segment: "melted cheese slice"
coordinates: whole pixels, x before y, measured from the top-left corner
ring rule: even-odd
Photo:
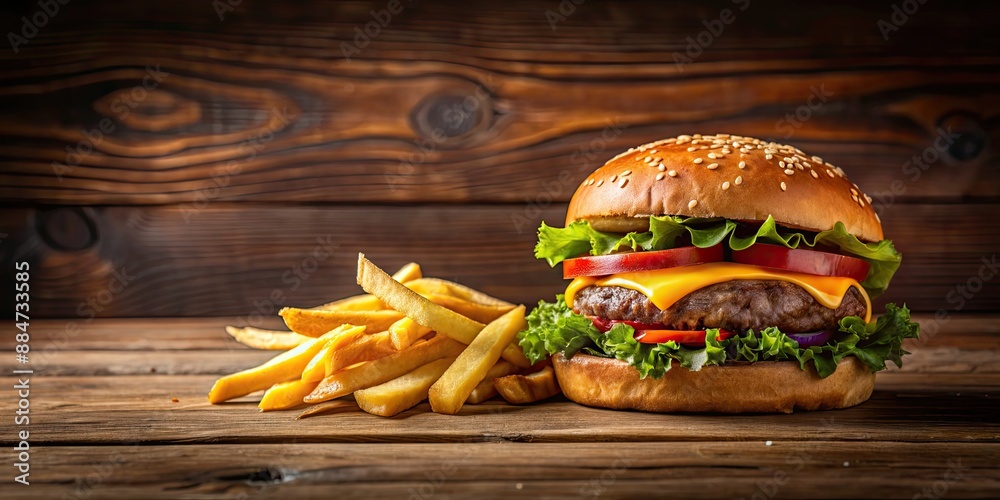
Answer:
[[[856,287],[866,302],[866,322],[871,320],[871,302],[864,288],[853,278],[821,276],[791,272],[732,262],[716,262],[704,264],[638,272],[616,274],[603,277],[577,277],[568,286],[565,293],[566,302],[572,309],[574,297],[578,291],[590,285],[605,286],[617,286],[634,290],[646,295],[655,306],[663,311],[688,294],[710,285],[733,280],[776,280],[792,283],[804,289],[825,307],[835,309],[839,307],[849,288]]]

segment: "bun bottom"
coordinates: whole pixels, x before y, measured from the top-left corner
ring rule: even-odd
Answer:
[[[835,373],[821,379],[813,368],[801,370],[797,362],[771,361],[705,367],[696,372],[675,365],[662,379],[640,378],[637,370],[625,362],[616,359],[577,354],[571,360],[558,353],[552,359],[559,385],[568,399],[583,405],[623,410],[637,410],[651,412],[773,413],[791,413],[795,410],[821,410],[851,407],[867,400],[875,387],[875,373],[854,356],[842,358]]]

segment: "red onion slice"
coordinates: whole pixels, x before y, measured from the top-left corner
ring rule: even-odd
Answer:
[[[785,334],[790,338],[798,342],[800,348],[806,348],[814,346],[821,346],[825,344],[833,337],[837,330],[824,330],[822,331],[807,333],[791,333]]]

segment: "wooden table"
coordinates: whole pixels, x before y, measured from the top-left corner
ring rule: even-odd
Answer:
[[[433,414],[426,403],[393,418],[375,417],[350,406],[341,412],[296,421],[297,412],[258,413],[254,396],[214,407],[205,396],[217,376],[249,367],[274,355],[235,344],[221,329],[231,318],[96,320],[87,324],[60,349],[43,340],[66,330],[64,321],[34,322],[30,403],[30,486],[4,485],[16,498],[298,498],[315,496],[428,498],[433,495],[603,497],[856,498],[1000,498],[1000,324],[993,315],[956,316],[924,343],[911,345],[904,369],[882,372],[870,402],[842,411],[747,416],[659,415],[591,409],[561,399],[520,408],[496,401],[466,406],[457,417]],[[0,413],[3,423],[12,422],[14,399],[9,395]],[[4,335],[3,373],[11,373],[10,339]],[[16,445],[11,432],[3,432],[3,447]],[[9,388],[16,380],[6,375],[0,383]]]

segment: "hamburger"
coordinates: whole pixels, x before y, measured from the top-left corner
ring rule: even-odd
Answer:
[[[884,292],[901,261],[868,197],[836,166],[791,146],[729,134],[706,135],[694,134],[661,140],[630,149],[610,160],[584,180],[570,200],[564,227],[540,226],[535,255],[552,266],[561,265],[569,286],[553,303],[541,301],[528,317],[528,329],[519,333],[519,343],[533,362],[550,357],[562,390],[569,399],[588,406],[661,412],[784,412],[851,407],[870,398],[877,371],[884,369],[888,360],[901,367],[903,339],[918,337],[919,326],[910,320],[908,308],[888,304],[880,318],[872,318],[872,299]]]

